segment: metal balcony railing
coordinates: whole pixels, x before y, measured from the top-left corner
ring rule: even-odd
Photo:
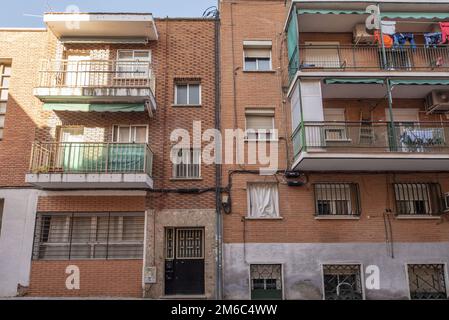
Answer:
[[[30,168],[30,173],[146,173],[150,176],[152,175],[153,157],[153,153],[149,145],[136,143],[55,143],[37,142],[33,144],[31,155]]]
[[[391,71],[449,71],[449,46],[446,45],[433,47],[419,46],[414,47],[408,46],[389,48],[385,50],[385,59],[381,47],[377,46],[341,45],[337,46],[301,45],[299,48],[299,55],[300,59],[299,68],[304,71],[309,71],[319,69],[336,70]]]
[[[92,60],[75,61],[63,60],[48,60],[42,62],[36,87],[41,88],[150,88],[154,93],[155,85],[155,76],[150,62],[140,61]]]
[[[294,153],[295,157],[304,151],[319,151],[339,153],[371,153],[375,152],[380,153],[390,152],[411,153],[449,153],[449,122],[429,122],[407,123],[373,122],[306,122],[299,126],[292,136]]]

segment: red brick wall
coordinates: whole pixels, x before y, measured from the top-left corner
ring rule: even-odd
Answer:
[[[54,196],[50,197],[39,197],[37,212],[44,212],[103,212],[107,211],[124,212],[140,212],[145,210],[145,197],[143,196],[138,197],[116,196]]]
[[[90,296],[95,297],[142,297],[142,260],[75,260],[71,261],[33,261],[31,267],[31,275],[29,291],[29,296],[44,297],[86,297]],[[66,280],[69,275],[65,273],[68,265],[77,265],[80,271],[80,290],[68,290],[66,287]]]

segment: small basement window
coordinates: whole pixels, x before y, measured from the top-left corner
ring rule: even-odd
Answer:
[[[443,264],[410,264],[407,266],[410,291],[410,299],[447,299],[447,290],[445,280],[445,272]]]
[[[323,265],[324,296],[325,300],[362,300],[363,298],[361,271],[360,265],[341,265]]]
[[[250,271],[251,299],[256,300],[282,300],[282,266],[279,264],[254,264],[250,266]]]

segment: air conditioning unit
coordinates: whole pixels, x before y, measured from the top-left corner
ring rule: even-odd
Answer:
[[[428,114],[433,113],[444,113],[449,112],[449,91],[432,91],[426,98],[425,105],[426,111]]]
[[[449,212],[449,192],[447,193],[445,193],[443,197],[444,211],[445,212]]]
[[[354,27],[353,32],[353,43],[356,44],[370,44],[374,43],[374,37],[373,35],[368,33],[365,24],[358,24]]]

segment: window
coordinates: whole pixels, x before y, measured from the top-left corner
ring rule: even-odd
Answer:
[[[319,183],[314,185],[316,213],[317,216],[335,215],[338,216],[346,215],[355,216],[359,216],[361,211],[360,206],[358,185],[350,183]]]
[[[324,130],[324,136],[326,141],[335,141],[348,140],[347,135],[345,123],[345,108],[324,108],[324,118],[327,123],[326,124]],[[334,123],[328,123],[332,121]]]
[[[200,168],[201,166],[201,150],[197,149],[188,148],[180,149],[173,149],[173,158],[174,162],[173,171],[173,178],[185,179],[200,178],[201,176]]]
[[[249,218],[275,218],[279,217],[279,198],[278,185],[274,183],[252,183],[248,185],[248,198]]]
[[[399,215],[437,215],[442,212],[441,193],[440,185],[433,183],[395,183],[394,187],[396,206],[396,213]]]
[[[360,265],[323,265],[324,298],[327,300],[362,300],[363,298],[361,271]]]
[[[447,293],[446,289],[444,265],[442,264],[409,264],[407,267],[410,292],[410,299],[447,299]]]
[[[251,299],[257,300],[262,299],[282,299],[282,266],[279,264],[254,264],[250,266],[250,273]]]
[[[339,47],[339,42],[305,42],[305,44],[302,55],[303,55],[304,59],[300,65],[304,68],[341,68],[345,66],[340,62]]]
[[[0,199],[0,234],[1,236],[2,226],[3,213],[4,203],[4,199]]]
[[[93,214],[85,213],[74,214],[60,213],[38,213],[36,224],[33,254],[33,259],[61,259],[65,260],[76,259],[117,259],[121,258],[132,259],[141,259],[143,255],[144,225],[144,213],[97,213]]]
[[[197,106],[201,105],[201,85],[198,83],[180,83],[175,85],[175,105],[190,105]]]
[[[117,73],[119,78],[148,78],[149,74],[151,59],[151,52],[148,50],[118,50],[117,55]]]
[[[272,70],[271,51],[272,44],[271,41],[244,41],[244,71],[268,71]]]
[[[274,110],[270,109],[246,109],[246,140],[271,140],[275,139],[274,122]]]
[[[117,125],[113,127],[113,141],[121,143],[148,143],[148,127],[145,125],[133,125],[127,126]]]
[[[11,70],[11,66],[6,64],[1,64],[0,62],[0,140],[4,139],[3,138],[4,125],[7,103],[9,93],[9,89]]]

